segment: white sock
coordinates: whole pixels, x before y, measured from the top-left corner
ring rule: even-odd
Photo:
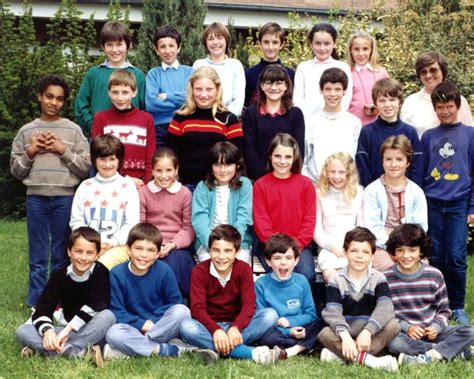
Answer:
[[[396,361],[394,357],[390,355],[380,357],[376,357],[370,354],[366,353],[359,353],[357,360],[360,364],[365,365],[368,367],[373,368],[384,369],[390,371],[394,371],[396,365]]]
[[[426,352],[426,355],[431,357],[433,361],[439,361],[443,359],[443,357],[439,352],[434,349],[430,349],[430,350]]]
[[[303,346],[299,345],[295,345],[291,347],[286,349],[285,349],[288,358],[294,356],[298,355],[300,353],[306,350]]]

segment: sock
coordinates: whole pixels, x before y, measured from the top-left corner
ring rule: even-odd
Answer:
[[[303,346],[299,345],[295,345],[291,347],[286,349],[285,350],[287,354],[287,357],[290,357],[295,356],[304,351],[305,350],[306,350]]]
[[[241,345],[237,345],[234,349],[232,349],[229,356],[232,358],[239,359],[246,359],[251,360],[252,358],[252,352],[254,348],[252,348],[244,344],[239,344]]]
[[[178,356],[179,350],[177,346],[166,343],[160,343],[159,346],[159,351],[158,355],[161,356],[170,356],[174,357]]]
[[[443,357],[439,352],[434,349],[430,349],[430,350],[426,352],[426,355],[431,357],[433,361],[438,361],[443,359]]]
[[[393,357],[390,356],[376,357],[372,355],[365,352],[360,352],[357,357],[357,362],[362,365],[364,365],[371,368],[386,368],[389,364]]]

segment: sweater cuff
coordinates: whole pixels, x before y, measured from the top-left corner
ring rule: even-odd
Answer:
[[[67,164],[65,165],[67,165],[71,164],[76,158],[76,154],[73,153],[70,149],[66,148],[64,154],[59,157]]]
[[[30,169],[33,164],[34,160],[35,161],[34,157],[33,159],[30,159],[28,155],[25,151],[21,157],[20,161],[20,165],[25,168]]]
[[[400,325],[401,329],[402,332],[406,334],[407,334],[408,330],[411,325],[411,324],[405,321],[401,320],[399,320]]]
[[[434,327],[436,330],[438,334],[442,332],[445,328],[441,325],[435,322],[433,322],[430,326],[430,327]]]
[[[373,335],[374,335],[380,331],[381,329],[379,325],[373,320],[369,320],[364,329],[366,329]]]
[[[74,316],[73,319],[67,324],[71,326],[73,330],[77,332],[80,328],[81,328],[87,323],[78,316]]]

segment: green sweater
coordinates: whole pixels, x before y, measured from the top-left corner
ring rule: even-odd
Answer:
[[[116,68],[111,68],[103,64],[101,65],[92,67],[87,73],[82,83],[75,100],[75,114],[78,123],[87,134],[92,129],[93,117],[97,112],[111,108],[112,104],[108,95],[108,85],[109,77]],[[132,102],[138,109],[145,109],[145,75],[141,70],[132,66],[125,68],[134,74],[137,82],[137,95]]]

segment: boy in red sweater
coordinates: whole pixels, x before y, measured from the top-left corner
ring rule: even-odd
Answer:
[[[256,299],[251,267],[244,262],[235,259],[240,248],[241,237],[237,229],[230,225],[219,225],[211,233],[209,239],[209,246],[210,260],[206,260],[195,267],[191,276],[190,304],[192,319],[184,321],[181,326],[181,337],[190,344],[216,352],[214,361],[221,355],[239,359],[251,359],[258,363],[267,364],[275,363],[279,359],[282,352],[278,347],[270,350],[267,346],[251,347],[248,344],[259,339],[267,330],[274,326],[278,317],[276,311],[270,308],[264,308],[256,312]]]

